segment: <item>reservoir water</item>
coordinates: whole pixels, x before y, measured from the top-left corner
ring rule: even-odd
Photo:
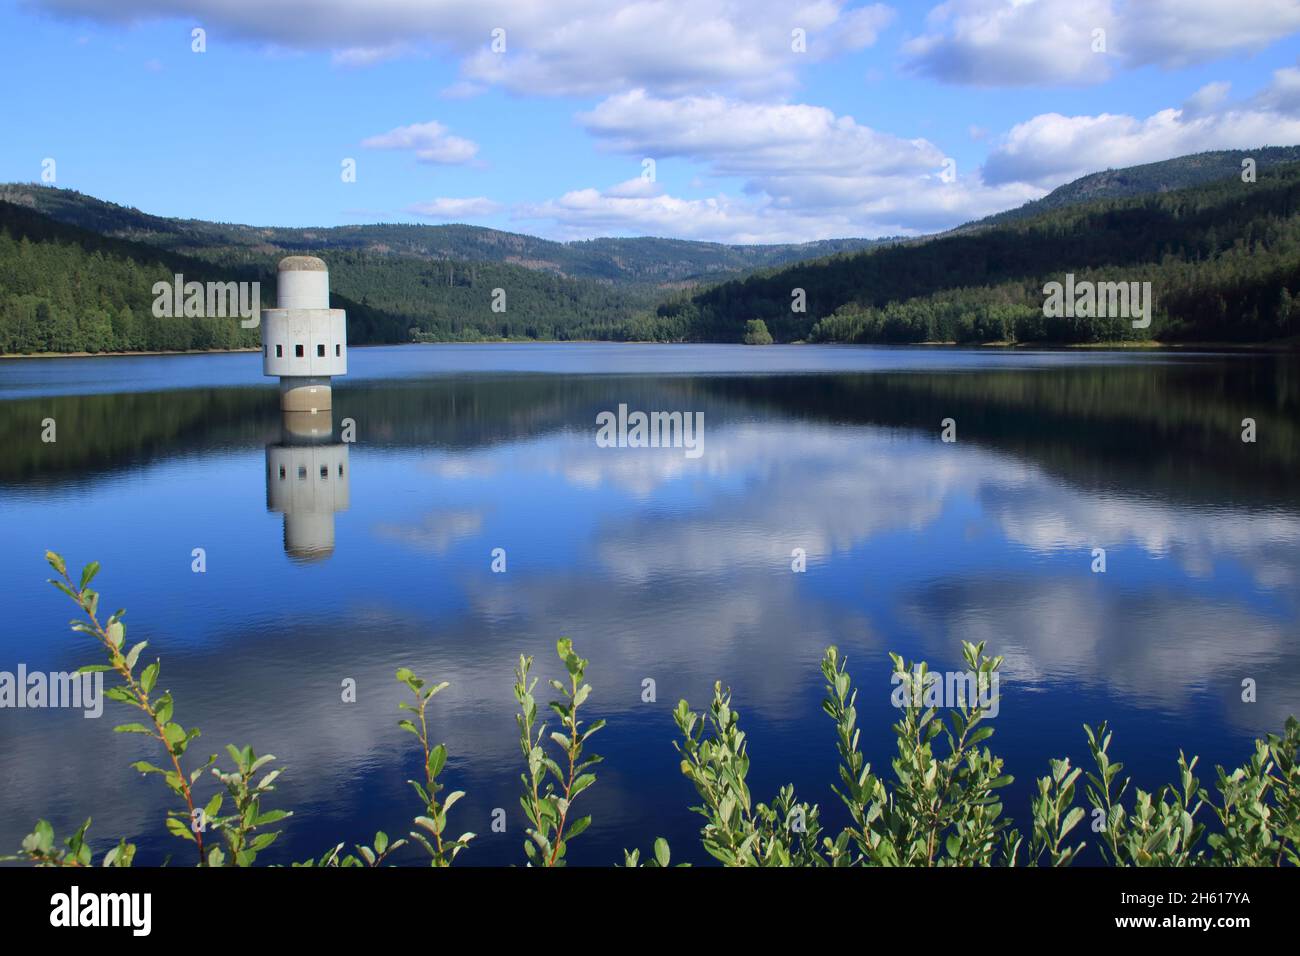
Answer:
[[[751,787],[763,801],[789,781],[839,829],[833,726],[821,710],[820,654],[834,643],[849,657],[867,759],[885,774],[893,749],[889,650],[944,671],[961,668],[960,641],[982,641],[1005,659],[992,747],[1007,759],[1006,807],[1025,827],[1034,783],[1054,756],[1088,764],[1082,724],[1111,721],[1114,756],[1146,790],[1175,779],[1178,749],[1201,755],[1200,778],[1247,759],[1251,741],[1300,711],[1300,370],[1294,357],[1200,353],[545,344],[356,348],[327,415],[286,423],[256,354],[0,360],[0,671],[61,671],[101,660],[98,648],[66,627],[74,608],[47,584],[43,551],[60,550],[75,568],[97,559],[106,608],[126,607],[131,640],[148,640],[183,724],[202,728],[193,758],[248,742],[285,768],[268,805],[295,810],[265,862],[299,861],[335,845],[406,834],[418,803],[405,781],[419,773],[416,739],[398,729],[398,666],[451,684],[429,707],[432,732],[450,751],[444,782],[468,794],[452,811],[450,831],[480,834],[458,864],[523,863],[512,670],[519,653],[534,655],[541,682],[564,673],[553,647],[565,635],[590,662],[588,716],[609,721],[590,743],[605,759],[582,800],[594,823],[569,849],[572,864],[610,864],[666,835],[676,859],[703,863],[693,789],[678,769],[671,712],[679,697],[705,708],[715,679],[730,685],[750,739]],[[156,756],[145,739],[111,732],[135,714],[110,701],[101,720],[70,710],[0,709],[0,853],[13,852],[39,816],[64,836],[91,815],[96,849],[134,839],[140,863],[191,862],[190,846],[163,833],[168,791],[127,766]],[[704,413],[702,450],[598,447],[596,416],[619,408]],[[494,809],[505,808],[507,832],[492,832]],[[55,420],[57,442],[41,441],[46,419]],[[1255,442],[1242,441],[1243,419],[1254,419]],[[956,442],[942,441],[942,420],[952,419]],[[505,573],[493,573],[494,549],[504,550]]]

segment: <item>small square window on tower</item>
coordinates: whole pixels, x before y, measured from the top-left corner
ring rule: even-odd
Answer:
[[[341,354],[341,345],[336,343],[335,348],[335,356],[340,358]]]
[[[275,347],[276,358],[283,358],[283,345],[277,344]]]
[[[301,343],[295,346],[295,356],[299,358],[304,357],[304,347]]]
[[[317,357],[325,358],[325,346],[323,343],[317,345]]]

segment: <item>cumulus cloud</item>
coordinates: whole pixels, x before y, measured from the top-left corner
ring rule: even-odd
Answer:
[[[936,176],[863,178],[799,177],[783,181],[784,194],[734,196],[722,193],[702,198],[675,197],[660,189],[630,194],[623,183],[607,189],[589,188],[574,190],[544,202],[520,204],[513,212],[518,220],[547,220],[557,225],[562,238],[589,238],[601,235],[653,235],[742,244],[796,242],[851,236],[872,237],[919,234],[943,229],[1042,197],[1043,189],[1020,183],[986,186],[977,172],[949,183]]]
[[[1230,0],[1129,0],[1123,5],[1121,17],[1121,52],[1133,64],[1154,63],[1167,68],[1176,68],[1210,60],[1235,53],[1256,51],[1300,29],[1300,0],[1252,0],[1248,3]]]
[[[479,146],[473,141],[451,134],[444,125],[435,121],[430,121],[396,128],[386,133],[364,139],[361,145],[366,148],[408,150],[414,151],[419,162],[450,165],[467,163],[474,158]]]
[[[594,3],[589,0],[551,0],[544,4],[521,4],[512,0],[479,0],[471,5],[455,0],[302,0],[289,4],[266,3],[261,0],[114,0],[31,0],[32,7],[119,24],[176,17],[203,23],[214,34],[292,49],[330,52],[340,66],[366,65],[418,50],[437,50],[460,58],[464,80],[530,94],[602,93],[637,87],[679,92],[707,85],[749,90],[790,88],[801,65],[872,45],[894,16],[883,3],[851,8],[846,0],[638,0],[619,4]],[[806,31],[806,53],[793,51],[791,35],[796,28]],[[505,29],[506,53],[491,50],[492,30]]]
[[[1300,116],[1300,67],[1287,67],[1274,72],[1271,84],[1254,98],[1251,104],[1255,109],[1293,116]]]
[[[594,109],[578,116],[587,130],[619,151],[658,157],[683,156],[708,161],[719,174],[859,173],[865,171],[881,174],[930,171],[940,166],[944,158],[942,151],[924,139],[907,140],[860,125],[851,116],[836,116],[831,110],[813,105],[743,102],[718,95],[659,98],[639,89],[605,99]]]
[[[454,220],[478,218],[495,214],[503,208],[500,204],[486,197],[468,197],[462,198],[440,197],[429,201],[417,203],[408,207],[408,211],[421,217],[445,220]]]
[[[1288,68],[1275,72],[1269,86],[1251,98],[1233,103],[1226,102],[1226,84],[1211,84],[1198,91],[1182,108],[1163,109],[1145,118],[1116,114],[1066,116],[1058,113],[1042,114],[1013,127],[985,164],[985,179],[992,184],[1020,182],[1048,188],[1097,170],[1158,161],[1207,150],[1248,148],[1270,145],[1289,145],[1300,142],[1300,69]]]
[[[482,45],[462,62],[462,73],[470,81],[500,86],[518,92],[566,95],[605,93],[615,89],[647,87],[668,93],[681,93],[704,86],[728,88],[752,93],[790,88],[803,62],[822,60],[874,44],[881,30],[894,18],[891,10],[882,4],[847,11],[841,0],[827,0],[791,5],[780,0],[645,0],[597,8],[576,2],[570,10],[546,8],[546,21],[507,29],[507,56]],[[796,28],[806,32],[806,53],[795,53],[791,37]]]
[[[559,226],[562,235],[575,238],[602,235],[650,235],[747,243],[754,242],[797,241],[795,237],[807,237],[807,223],[798,217],[790,217],[782,224],[766,218],[762,204],[720,195],[699,200],[671,196],[658,189],[630,195],[625,183],[607,189],[587,188],[569,191],[557,198],[537,203],[520,204],[515,211],[516,218],[528,220],[547,220]]]
[[[1100,82],[1109,76],[1108,60],[1092,51],[1092,30],[1110,28],[1113,18],[1110,0],[951,0],[934,8],[927,19],[928,32],[904,43],[905,59],[910,70],[946,82],[985,86]]]
[[[341,67],[367,67],[398,58],[409,52],[408,45],[401,43],[392,43],[377,46],[351,47],[335,51],[331,57],[331,64]]]
[[[1217,110],[1227,99],[1232,85],[1226,82],[1214,82],[1204,85],[1185,101],[1182,108],[1184,117],[1188,118],[1200,115],[1207,115]]]
[[[1177,68],[1262,48],[1300,28],[1300,0],[1260,0],[1246,4],[1235,0],[950,0],[935,7],[927,19],[926,32],[904,43],[904,52],[909,70],[944,82],[985,86],[1100,83],[1110,78],[1114,70],[1154,64],[1164,68]],[[1098,50],[1098,39],[1104,39],[1104,50]]]
[[[1017,183],[986,185],[977,169],[960,175],[945,175],[945,153],[926,139],[908,139],[882,132],[817,105],[744,101],[719,95],[664,98],[640,89],[609,97],[578,117],[585,129],[611,150],[654,159],[681,158],[704,165],[711,176],[743,179],[742,194],[691,198],[669,195],[653,183],[637,179],[613,187],[577,189],[552,200],[519,207],[519,218],[552,220],[574,237],[602,233],[670,235],[730,242],[788,242],[848,235],[872,236],[910,234],[944,228],[1042,196],[1042,189]]]

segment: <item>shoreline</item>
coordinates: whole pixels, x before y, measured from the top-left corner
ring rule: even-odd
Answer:
[[[1154,340],[1086,343],[1036,342],[991,342],[981,343],[931,342],[897,343],[793,342],[772,344],[789,346],[820,345],[856,347],[943,349],[1024,349],[1117,351],[1136,350],[1240,351],[1290,353],[1300,351],[1300,339],[1285,339],[1265,342],[1189,342],[1167,343]],[[371,348],[413,345],[484,345],[539,344],[559,345],[572,344],[670,345],[740,345],[744,343],[712,342],[658,342],[638,340],[623,341],[591,339],[549,340],[521,339],[495,339],[478,341],[375,343],[349,346],[352,348]],[[167,356],[260,353],[261,348],[237,348],[233,349],[73,352],[0,353],[0,359],[108,358],[138,356]],[[763,348],[767,346],[745,346],[752,348]]]
[[[0,353],[0,359],[39,359],[72,358],[122,357],[137,356],[190,355],[231,354],[261,352],[261,348],[238,348],[236,349],[115,351],[93,352],[78,351],[74,352]]]

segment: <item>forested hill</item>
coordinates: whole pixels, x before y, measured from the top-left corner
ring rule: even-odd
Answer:
[[[1040,199],[1029,202],[1017,208],[992,215],[960,227],[956,231],[1032,218],[1044,212],[1070,205],[1103,200],[1130,198],[1174,190],[1240,176],[1243,160],[1252,159],[1255,163],[1257,172],[1300,160],[1300,146],[1266,147],[1250,150],[1227,150],[1198,153],[1163,161],[1118,169],[1109,169],[1087,175],[1059,187]]]
[[[142,242],[175,252],[231,261],[256,257],[276,257],[289,254],[345,252],[443,262],[509,264],[560,276],[620,283],[653,285],[721,278],[753,270],[870,247],[879,241],[853,238],[827,240],[798,244],[736,245],[661,238],[601,238],[567,243],[469,225],[372,224],[321,228],[264,227],[155,216],[73,191],[29,184],[0,185],[0,200],[28,206],[58,221],[110,236]]]
[[[658,319],[663,335],[703,341],[741,341],[748,320],[763,319],[777,341],[804,339],[847,342],[994,341],[1096,342],[1129,339],[1258,341],[1295,336],[1300,330],[1300,308],[1292,309],[1292,298],[1300,289],[1300,162],[1260,169],[1256,183],[1244,183],[1239,176],[1157,194],[1064,206],[991,227],[805,263],[723,284],[660,306]],[[1069,272],[1082,282],[1152,282],[1154,319],[1149,329],[1134,330],[1126,319],[1044,318],[1043,285],[1063,280]],[[793,311],[797,288],[806,295],[806,312]]]
[[[153,316],[153,283],[171,280],[177,272],[194,281],[262,281],[267,302],[273,294],[272,272],[219,269],[204,261],[59,223],[29,209],[0,201],[0,353],[137,351],[248,348],[260,347],[260,331],[244,328],[233,318],[161,318]],[[349,334],[356,341],[394,341],[407,339],[402,317],[385,314],[341,295],[331,295],[333,306],[349,310]]]
[[[748,320],[763,319],[777,341],[892,342],[1090,342],[1156,338],[1169,341],[1265,341],[1300,334],[1300,310],[1291,307],[1300,279],[1300,163],[1278,163],[1300,147],[1206,154],[1086,177],[1027,207],[936,237],[888,243],[759,271],[704,287],[680,277],[743,268],[817,250],[858,249],[863,240],[779,247],[731,246],[658,239],[604,239],[565,244],[466,226],[359,226],[325,230],[271,229],[156,217],[63,190],[32,186],[0,187],[0,352],[148,350],[257,346],[258,334],[229,319],[163,319],[152,316],[153,284],[178,273],[197,281],[260,281],[269,305],[278,258],[287,253],[322,255],[329,262],[334,305],[349,311],[349,337],[355,344],[496,338],[742,341]],[[1151,328],[1134,331],[1127,318],[1045,318],[1042,287],[1069,274],[1084,282],[1151,282],[1155,308]],[[1257,182],[1242,183],[1239,160],[1248,154],[1257,160]],[[505,293],[505,312],[491,308],[498,288]],[[793,310],[795,290],[802,290],[805,311]],[[754,328],[750,341],[768,337]]]
[[[181,273],[187,281],[260,281],[264,305],[274,302],[277,253],[249,250],[243,255],[207,248],[201,258],[59,222],[26,207],[0,201],[0,353],[215,349],[260,346],[260,332],[245,329],[233,318],[161,318],[153,315],[153,285]],[[348,310],[349,341],[358,344],[515,337],[550,338],[624,338],[634,335],[636,314],[652,312],[655,299],[650,289],[568,278],[503,263],[443,263],[361,253],[307,249],[329,257],[332,306]],[[493,289],[505,290],[505,313],[492,310]]]

